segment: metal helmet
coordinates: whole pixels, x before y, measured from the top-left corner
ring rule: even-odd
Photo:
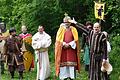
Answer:
[[[3,33],[7,31],[6,26],[6,24],[2,22],[1,21],[0,26],[1,32]]]

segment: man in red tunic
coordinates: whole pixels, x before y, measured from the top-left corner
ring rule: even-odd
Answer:
[[[76,70],[80,71],[80,61],[79,56],[80,52],[78,44],[79,43],[78,40],[78,33],[75,27],[71,26],[71,24],[67,21],[70,19],[72,19],[66,14],[65,13],[65,18],[63,20],[64,23],[61,24],[59,29],[57,33],[55,47],[55,59],[56,73],[57,77],[59,74],[59,78],[63,80],[63,79],[66,80],[69,78],[71,80],[75,79],[76,71]]]

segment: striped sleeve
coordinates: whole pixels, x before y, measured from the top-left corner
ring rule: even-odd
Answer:
[[[104,34],[102,34],[102,40],[103,52],[103,59],[107,60],[107,42],[106,38]]]

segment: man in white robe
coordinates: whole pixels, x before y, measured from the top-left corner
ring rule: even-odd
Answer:
[[[44,80],[49,77],[50,73],[50,66],[49,62],[48,49],[49,45],[50,47],[51,42],[51,38],[44,30],[43,26],[39,26],[38,28],[38,32],[32,37],[32,46],[35,50],[37,65],[37,79],[35,80]]]

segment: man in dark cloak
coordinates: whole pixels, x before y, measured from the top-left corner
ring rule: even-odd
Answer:
[[[101,32],[101,27],[99,23],[97,22],[94,24],[93,29],[94,30],[88,30],[90,31],[86,30],[83,26],[85,26],[81,24],[76,22],[75,20],[69,20],[69,22],[76,24],[76,26],[79,30],[83,32],[87,35],[88,35],[89,39],[90,53],[90,63],[89,72],[90,70],[89,75],[89,80],[108,80],[107,72],[102,72],[101,70],[102,62],[104,65],[107,61],[107,43],[105,35]]]

